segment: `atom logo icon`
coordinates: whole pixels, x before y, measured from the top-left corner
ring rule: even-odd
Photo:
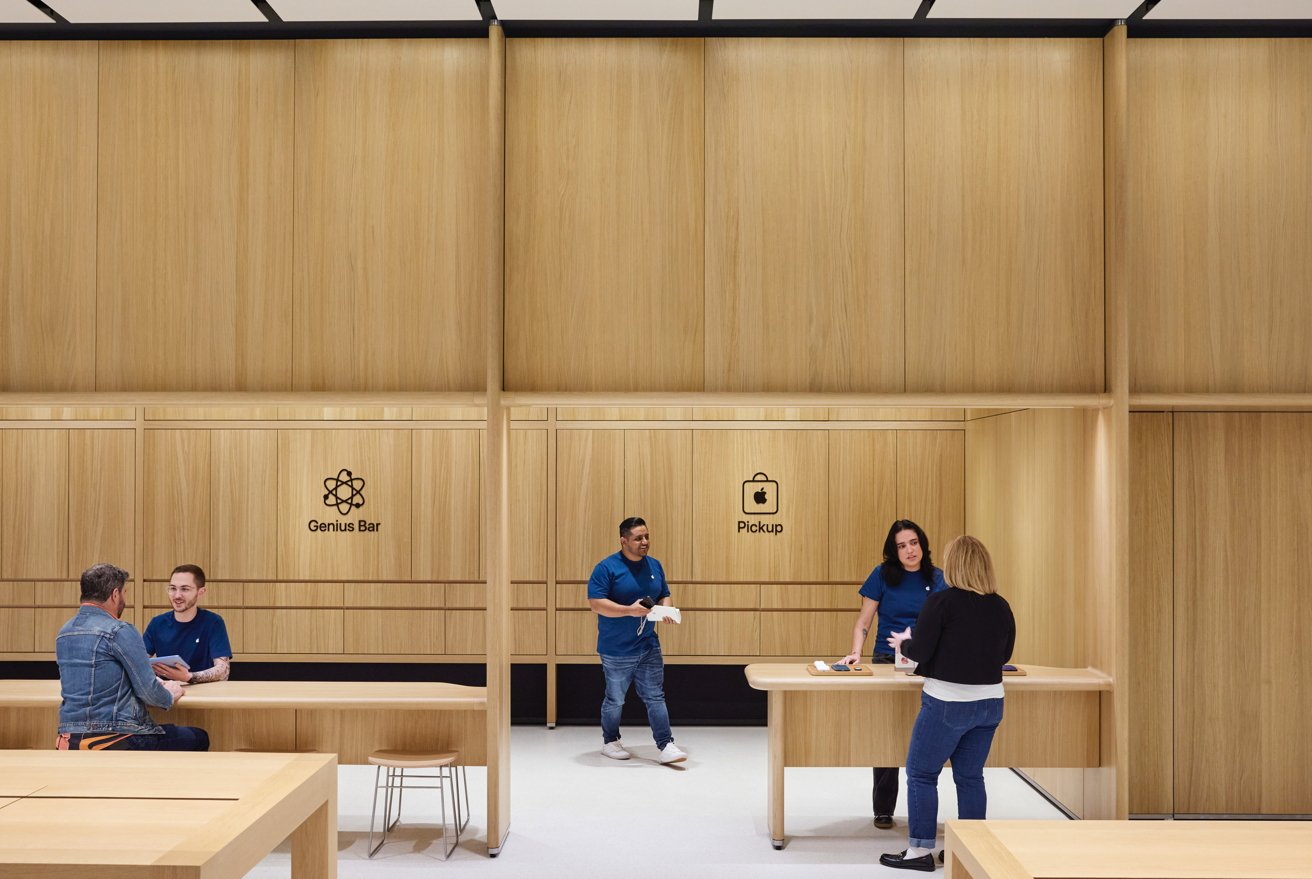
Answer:
[[[324,506],[335,507],[341,516],[346,516],[354,509],[362,508],[365,501],[362,492],[366,482],[363,478],[354,476],[349,469],[341,469],[335,477],[331,476],[324,479],[323,484],[326,491],[323,497]]]

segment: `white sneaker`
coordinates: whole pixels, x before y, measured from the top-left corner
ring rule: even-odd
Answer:
[[[682,762],[687,759],[687,754],[677,746],[674,742],[669,742],[660,752],[658,761],[662,764],[670,764]]]
[[[602,755],[609,758],[619,760],[628,760],[631,756],[629,752],[625,749],[620,740],[604,743],[601,752]]]

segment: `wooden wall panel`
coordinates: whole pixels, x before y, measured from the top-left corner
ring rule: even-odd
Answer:
[[[1226,813],[1305,814],[1312,811],[1312,760],[1305,745],[1307,716],[1312,716],[1312,651],[1306,650],[1306,635],[1312,620],[1301,586],[1312,559],[1307,537],[1312,525],[1312,416],[1295,414],[1176,414],[1174,449],[1175,580],[1189,599],[1175,602],[1175,808],[1182,813]]]
[[[617,526],[626,515],[624,508],[624,438],[622,430],[579,431],[560,429],[557,433],[557,484],[556,503],[557,578],[564,580],[586,580],[599,560],[619,550]]]
[[[0,485],[4,486],[5,502],[0,505],[0,578],[61,578],[66,576],[68,555],[68,430],[0,430]]]
[[[283,653],[326,654],[343,652],[344,638],[344,611],[311,609],[266,609],[255,611],[244,611],[243,649],[248,653]]]
[[[651,555],[660,560],[668,578],[686,577],[692,571],[692,432],[687,430],[630,430],[624,432],[624,515],[637,515],[645,519],[652,536]]]
[[[913,391],[1003,391],[1066,392],[1100,390],[1103,386],[1102,42],[1094,39],[919,39],[906,42],[906,389]]]
[[[1307,344],[1307,329],[1312,323],[1312,249],[1312,166],[1305,160],[1312,148],[1312,117],[1305,111],[1312,84],[1312,39],[1211,39],[1207,40],[1130,40],[1128,63],[1133,96],[1129,109],[1128,273],[1134,280],[1135,319],[1130,324],[1131,383],[1134,390],[1170,392],[1312,392],[1312,351]]]
[[[446,649],[444,612],[439,610],[423,610],[411,608],[403,610],[354,610],[347,613],[344,620],[344,652],[362,654],[442,654]]]
[[[486,651],[486,610],[452,610],[446,612],[446,652],[459,655],[482,654]],[[546,653],[546,612],[533,610],[511,610],[512,632],[509,651],[514,655],[542,655]],[[596,619],[589,613],[589,619]]]
[[[509,44],[506,62],[506,387],[517,390],[699,389],[703,388],[704,166],[703,51],[702,40],[652,39],[519,39]]]
[[[556,628],[555,637],[555,651],[558,656],[596,655],[597,627],[595,615],[589,611],[570,610],[557,612],[554,616]]]
[[[443,584],[419,583],[345,583],[343,601],[346,608],[371,608],[402,609],[417,608],[440,609],[445,605],[448,586]]]
[[[851,611],[833,612],[821,611],[792,612],[788,611],[761,612],[761,656],[811,656],[815,658],[845,655],[851,644],[855,614]],[[854,610],[859,606],[859,602],[854,604]]]
[[[210,454],[211,560],[214,570],[206,574],[225,579],[272,579],[277,577],[278,497],[274,489],[278,484],[278,438],[275,430],[215,430],[210,432]]]
[[[361,429],[336,431],[314,430],[279,431],[279,536],[278,565],[280,578],[375,580],[406,580],[411,574],[412,473],[411,431]],[[325,479],[347,478],[342,471],[350,471],[350,479],[363,479],[363,507],[329,506],[325,500]],[[354,532],[310,531],[309,522],[354,526]],[[327,500],[350,500],[350,492],[342,489]],[[378,526],[377,530],[364,530],[364,521]]]
[[[0,607],[0,652],[13,652],[26,653],[35,651],[35,609],[31,607]]]
[[[487,291],[491,196],[487,117],[487,41],[454,40],[343,40],[297,41],[295,71],[295,387],[299,390],[473,390],[483,388],[485,363],[482,301]]]
[[[829,474],[828,547],[829,569],[827,580],[863,580],[881,560],[882,534],[897,516],[897,431],[832,431],[828,432]]]
[[[0,226],[6,230],[0,249],[0,391],[60,391],[91,390],[95,388],[97,103],[97,42],[9,41],[0,55],[0,168]]]
[[[183,560],[211,570],[210,433],[202,430],[149,430],[144,433],[144,569],[136,576],[157,579],[167,579],[171,570]]]
[[[513,430],[510,435],[510,483],[509,487],[510,511],[510,524],[512,534],[509,576],[513,579],[547,579],[547,542],[548,538],[547,479],[548,465],[547,434],[546,430]]]
[[[288,41],[100,42],[96,386],[98,390],[265,390],[291,387],[291,328],[293,49]],[[341,350],[335,337],[320,337],[314,343]]]
[[[911,519],[924,529],[932,550],[936,553],[935,562],[941,565],[946,544],[965,532],[965,433],[961,431],[897,431],[897,519]]]
[[[966,531],[985,542],[994,562],[999,590],[1010,603],[1017,620],[1016,661],[1063,667],[1084,667],[1088,664],[1083,614],[1092,611],[1085,600],[1090,578],[1088,531],[1091,506],[1090,493],[1088,435],[1085,413],[1078,410],[1027,410],[966,423]]]
[[[732,39],[706,41],[706,386],[708,390],[903,391],[903,40]]]
[[[695,430],[693,439],[694,503],[692,580],[741,581],[828,579],[827,517],[829,505],[828,439],[824,431],[800,430],[765,431]],[[743,483],[760,471],[778,484],[777,515],[744,514]],[[740,531],[738,522],[782,528],[780,534]]]
[[[75,429],[68,432],[68,550],[66,576],[77,577],[85,569],[98,562],[107,561],[129,569],[133,566],[135,542],[136,431],[123,429],[113,430]]]
[[[477,579],[480,575],[481,539],[481,502],[480,477],[481,433],[475,430],[418,430],[413,432],[413,479],[416,495],[413,507],[412,576],[417,579]]]
[[[1131,467],[1131,574],[1129,597],[1130,644],[1133,658],[1123,679],[1128,692],[1131,749],[1128,756],[1130,812],[1134,814],[1169,814],[1174,812],[1173,665],[1174,620],[1172,470],[1172,416],[1165,413],[1138,413],[1130,415]]]
[[[663,654],[674,656],[757,655],[760,647],[760,615],[757,611],[703,610],[683,614],[681,624],[658,623]]]

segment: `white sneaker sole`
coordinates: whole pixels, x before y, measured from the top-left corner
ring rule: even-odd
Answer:
[[[631,758],[631,753],[616,754],[608,753],[603,751],[601,756],[616,760],[627,760]]]
[[[687,755],[683,755],[670,759],[661,759],[660,762],[663,765],[667,765],[685,762],[687,759]]]

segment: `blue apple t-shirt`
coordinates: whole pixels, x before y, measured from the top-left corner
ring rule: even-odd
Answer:
[[[894,632],[900,632],[915,624],[927,595],[949,588],[941,571],[935,566],[931,582],[925,579],[923,565],[920,571],[903,573],[900,583],[895,586],[885,582],[881,565],[874,569],[858,592],[861,596],[878,602],[876,638],[873,648],[873,653],[893,656],[895,651],[887,645],[887,638]]]
[[[588,599],[608,599],[622,605],[631,605],[645,596],[657,603],[670,594],[662,567],[658,561],[648,556],[635,562],[627,559],[618,551],[599,562],[592,573],[588,585]],[[622,617],[614,618],[598,615],[598,632],[597,653],[611,656],[632,656],[645,652],[657,639],[654,622],[642,627],[643,617]]]
[[[220,615],[200,607],[192,621],[181,623],[177,622],[173,612],[169,611],[154,617],[147,626],[143,638],[147,652],[153,656],[164,656],[179,655],[188,663],[192,672],[203,671],[213,667],[216,658],[233,656],[224,621]]]

